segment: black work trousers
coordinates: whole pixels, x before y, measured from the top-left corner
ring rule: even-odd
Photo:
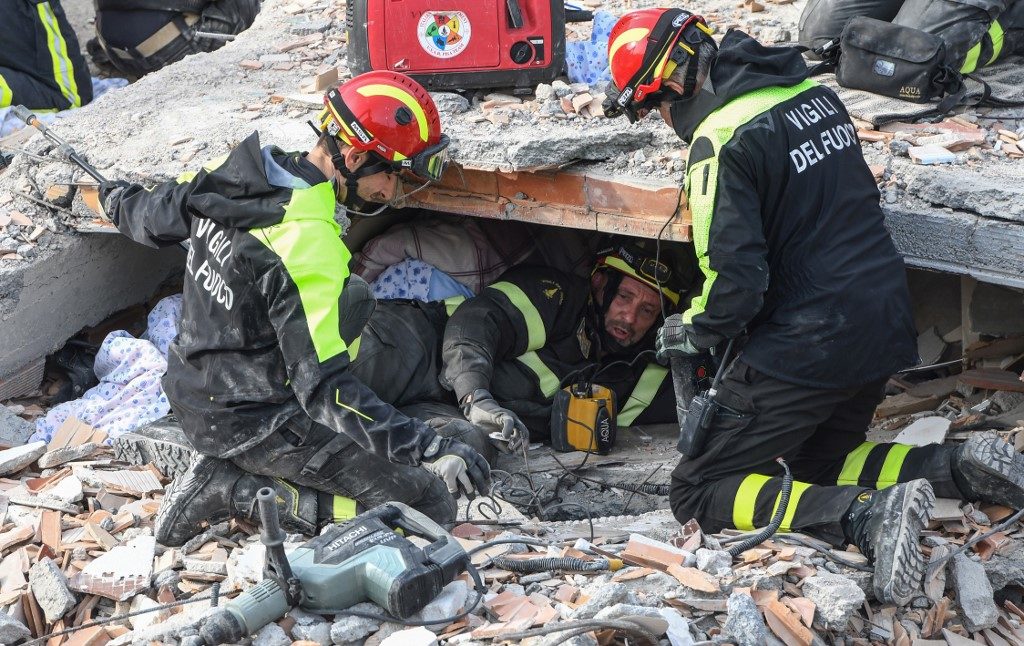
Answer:
[[[438,379],[442,366],[441,343],[447,318],[445,304],[441,302],[428,303],[405,300],[381,301],[362,331],[358,353],[350,367],[355,376],[377,394],[381,400],[394,406],[408,416],[424,420],[443,436],[456,438],[470,445],[490,463],[495,457],[495,450],[483,430],[467,421],[457,407],[454,393],[443,388]]]
[[[392,463],[387,458],[365,451],[349,437],[302,415],[292,419],[256,446],[232,459],[240,468],[252,473],[278,478],[322,492],[321,503],[334,509],[333,520],[342,520],[355,512],[354,500],[364,508],[372,508],[390,501],[402,502],[424,513],[442,525],[455,521],[456,503],[442,481],[424,468]],[[376,302],[368,285],[359,276],[351,276],[343,292],[341,306],[341,335],[348,345],[360,348],[356,355],[358,361],[364,346],[363,333],[370,339],[374,336],[367,325],[376,308]],[[468,442],[474,438],[461,437],[465,429],[441,424],[432,424],[441,436],[455,435]],[[366,383],[372,390],[376,384]],[[371,339],[368,348],[374,345]]]
[[[683,457],[673,472],[670,502],[674,515],[682,524],[695,517],[705,531],[714,533],[728,527],[747,530],[768,525],[778,502],[784,469],[775,460],[782,456],[791,470],[795,481],[780,531],[801,531],[838,545],[845,541],[840,521],[855,497],[866,489],[879,489],[918,478],[928,478],[939,497],[960,497],[951,470],[953,448],[936,444],[920,447],[866,441],[866,430],[882,396],[885,379],[848,389],[815,389],[792,384],[767,375],[746,364],[740,357],[734,362],[723,377],[716,400],[725,407],[715,418],[703,454],[693,459]]]

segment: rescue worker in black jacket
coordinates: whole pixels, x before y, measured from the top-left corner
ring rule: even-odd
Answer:
[[[59,0],[0,0],[0,108],[21,104],[32,110],[61,110],[80,107],[90,102],[94,96],[90,74],[75,34],[68,21]]]
[[[693,458],[683,457],[673,473],[670,504],[680,523],[696,517],[706,532],[731,527],[746,530],[767,525],[779,502],[783,471],[776,457],[786,459],[795,479],[780,531],[799,530],[837,543],[852,542],[874,563],[874,591],[882,602],[907,603],[921,586],[925,562],[917,541],[930,516],[935,495],[1024,507],[1024,460],[998,438],[977,436],[958,447],[935,445],[919,447],[865,441],[865,433],[889,375],[918,361],[904,266],[884,226],[877,188],[860,150],[854,126],[834,92],[807,79],[806,66],[796,48],[767,48],[740,31],[731,30],[717,46],[702,18],[675,8],[627,13],[611,31],[609,53],[613,80],[622,93],[611,107],[636,118],[653,107],[689,146],[686,183],[699,266],[704,275],[702,290],[683,314],[669,317],[656,339],[660,355],[684,357],[745,334],[742,352],[725,369],[703,452]]]
[[[214,523],[232,516],[254,519],[256,490],[267,485],[276,490],[282,524],[290,530],[313,534],[321,524],[354,516],[357,502],[368,508],[392,500],[404,502],[442,523],[452,523],[456,508],[448,489],[489,490],[489,467],[469,445],[439,435],[420,420],[408,418],[380,400],[348,370],[374,302],[365,281],[348,275],[349,252],[340,238],[334,212],[339,203],[350,210],[362,208],[363,200],[385,203],[398,196],[397,172],[406,168],[427,182],[443,172],[447,144],[433,100],[417,82],[394,72],[370,72],[328,91],[320,118],[321,138],[311,153],[289,153],[261,144],[255,132],[223,159],[209,164],[195,176],[149,188],[117,182],[101,186],[101,202],[121,232],[139,242],[158,247],[189,240],[182,319],[170,351],[163,387],[191,445],[202,455],[168,487],[156,519],[155,534],[161,544],[178,547],[200,532],[204,523]]]
[[[654,334],[662,317],[662,302],[668,311],[675,311],[696,274],[692,256],[664,248],[658,258],[652,241],[621,239],[599,253],[590,280],[545,267],[523,266],[514,268],[473,298],[453,297],[443,303],[381,302],[366,327],[353,372],[383,398],[408,413],[439,424],[461,415],[488,433],[500,433],[514,451],[524,442],[549,439],[552,400],[562,381],[593,381],[616,393],[618,426],[672,422],[676,417],[672,385],[667,370],[654,360]]]

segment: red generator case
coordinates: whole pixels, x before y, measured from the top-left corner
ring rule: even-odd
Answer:
[[[531,88],[539,83],[552,81],[563,72],[565,60],[565,9],[562,0],[396,0],[347,0],[348,62],[353,75],[377,69],[406,73],[429,89],[470,89],[496,87]]]

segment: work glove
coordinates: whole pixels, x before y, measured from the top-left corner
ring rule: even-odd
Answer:
[[[656,358],[663,365],[667,365],[672,357],[686,357],[699,354],[701,350],[694,345],[690,335],[690,328],[683,323],[681,314],[671,314],[666,318],[664,324],[658,331],[655,342]]]
[[[99,202],[103,211],[109,218],[114,211],[115,201],[123,190],[129,187],[131,183],[121,180],[107,181],[101,182],[98,189]]]
[[[464,398],[462,405],[462,411],[465,417],[472,423],[482,428],[489,433],[495,432],[500,434],[502,440],[508,443],[509,450],[514,451],[529,444],[529,432],[525,425],[516,414],[500,406],[490,393],[485,389],[476,389]]]
[[[423,453],[423,466],[436,475],[443,481],[452,495],[458,497],[460,489],[471,498],[474,491],[486,496],[490,491],[490,469],[487,461],[468,445],[452,438],[437,436]]]

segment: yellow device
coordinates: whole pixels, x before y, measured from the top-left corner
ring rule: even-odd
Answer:
[[[608,387],[592,384],[585,385],[575,384],[556,392],[553,402],[550,426],[553,449],[562,452],[569,452],[579,450],[607,454],[614,445],[617,431],[615,394]]]

